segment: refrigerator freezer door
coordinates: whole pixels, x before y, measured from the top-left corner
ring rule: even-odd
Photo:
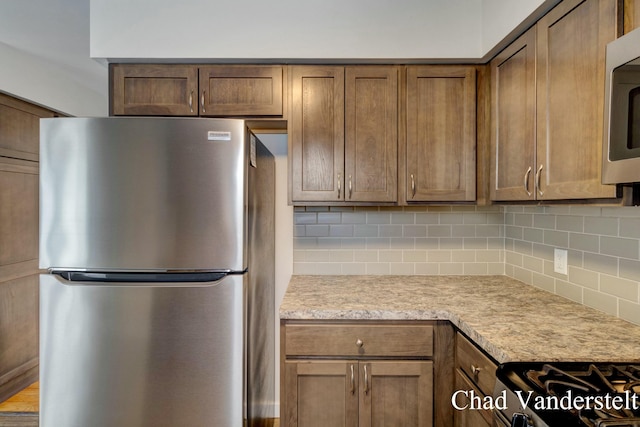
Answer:
[[[40,367],[41,383],[40,419],[42,427],[173,427],[177,426],[192,427],[210,426],[241,427],[243,422],[243,275],[230,275],[218,282],[201,284],[148,285],[104,284],[68,282],[56,275],[42,275],[40,319],[41,329]]]
[[[40,267],[59,270],[122,271],[214,270],[241,271],[246,268],[246,180],[248,165],[248,148],[245,123],[241,120],[172,118],[112,118],[61,118],[41,120],[40,227]]]

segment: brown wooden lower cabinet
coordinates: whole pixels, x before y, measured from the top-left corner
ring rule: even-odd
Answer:
[[[456,337],[455,372],[455,389],[457,393],[455,399],[459,409],[454,411],[454,427],[488,427],[493,425],[493,413],[489,410],[477,409],[471,407],[470,397],[473,395],[482,400],[486,396],[492,396],[496,380],[496,363],[485,354],[475,345],[461,333],[457,333]]]
[[[429,361],[294,361],[285,363],[286,411],[282,425],[299,427],[350,426],[356,427],[383,426],[427,427],[433,425],[433,363]]]
[[[373,426],[386,427],[450,427],[454,416],[444,402],[449,402],[453,385],[453,331],[450,325],[439,322],[373,321],[284,321],[281,330],[281,427],[369,427]]]

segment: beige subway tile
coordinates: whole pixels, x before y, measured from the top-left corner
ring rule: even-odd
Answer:
[[[465,274],[464,271],[464,264],[462,263],[452,263],[444,262],[440,264],[440,274],[445,275],[460,275]]]
[[[393,249],[391,250],[379,250],[379,259],[388,262],[403,262],[403,251],[398,249]],[[426,260],[426,255],[425,258]]]
[[[488,267],[486,263],[463,263],[463,271],[465,275],[488,275]]]
[[[600,291],[636,303],[638,302],[638,294],[639,288],[638,282],[620,278],[611,276],[604,274],[600,274]]]
[[[451,251],[447,250],[430,250],[428,251],[427,252],[427,261],[430,262],[440,262],[442,263],[451,262]]]
[[[555,293],[555,279],[549,276],[542,274],[537,273],[533,272],[532,275],[532,285],[539,288],[543,289],[549,292]]]
[[[556,282],[556,293],[559,295],[579,303],[583,303],[583,299],[582,292],[583,288],[563,280],[557,279]]]
[[[616,316],[618,315],[618,299],[613,296],[609,295],[590,289],[584,289],[583,292],[584,304],[591,307],[611,315]]]
[[[621,318],[633,323],[640,325],[640,305],[629,301],[623,300],[619,300],[619,315]]]
[[[402,252],[402,261],[405,262],[416,263],[423,262],[427,262],[427,250],[406,250]],[[381,257],[381,260],[386,260],[386,259]]]
[[[415,264],[415,273],[421,275],[436,275],[440,274],[440,272],[439,268],[440,264],[438,263],[419,263]]]
[[[469,250],[456,250],[452,252],[452,262],[476,262],[476,253],[481,251]]]
[[[378,251],[376,250],[363,250],[359,251],[354,251],[354,256],[353,258],[354,262],[378,262]]]
[[[598,290],[599,288],[600,277],[598,273],[580,268],[569,266],[568,269],[568,278],[570,282],[575,284],[595,290]]]
[[[411,275],[415,274],[415,264],[411,263],[390,263],[389,270],[390,274],[399,275]]]
[[[377,275],[386,275],[390,274],[390,265],[391,264],[382,262],[380,263],[367,263],[366,268],[366,274]]]
[[[366,274],[366,263],[342,263],[341,268],[342,274],[349,275],[362,275]]]

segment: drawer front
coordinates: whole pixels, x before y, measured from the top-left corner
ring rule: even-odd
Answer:
[[[369,357],[381,356],[390,357],[428,357],[433,355],[433,325],[340,325],[330,324],[312,325],[308,324],[302,325],[290,324],[285,326],[285,348],[286,356],[314,356]]]
[[[485,395],[492,395],[496,380],[496,373],[497,365],[465,337],[458,332],[456,340],[456,366],[467,374],[467,375]]]

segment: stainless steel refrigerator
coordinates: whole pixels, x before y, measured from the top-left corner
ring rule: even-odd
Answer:
[[[273,415],[274,392],[274,163],[272,155],[241,120],[186,118],[58,118],[41,120],[40,223],[40,267],[49,271],[40,277],[40,414],[42,427],[236,427],[262,424]]]

